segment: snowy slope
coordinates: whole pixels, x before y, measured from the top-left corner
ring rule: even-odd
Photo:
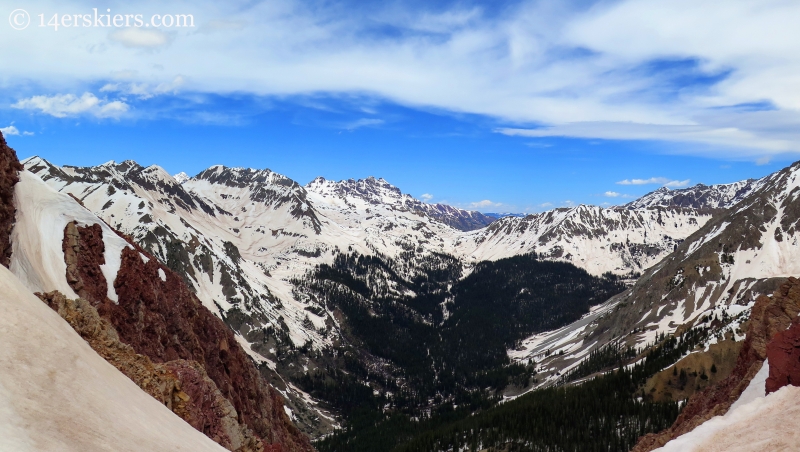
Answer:
[[[719,315],[724,311],[730,316],[746,316],[758,295],[771,293],[784,278],[800,274],[800,213],[800,162],[761,180],[757,189],[723,215],[716,216],[678,246],[676,250],[645,272],[634,286],[599,306],[581,320],[558,330],[539,334],[526,339],[518,350],[509,350],[509,355],[517,361],[543,357],[547,350],[555,354],[542,364],[550,369],[550,381],[557,379],[558,374],[575,366],[592,351],[612,341],[618,341],[641,348],[652,343],[662,333],[668,335],[687,325],[695,325],[707,314]],[[728,328],[732,332],[739,325],[735,323]],[[564,350],[564,357],[557,355]]]
[[[703,214],[693,209],[675,208],[646,208],[633,210],[618,208],[606,209],[595,206],[581,205],[576,207],[557,209],[521,218],[509,217],[503,218],[484,229],[462,235],[456,242],[456,252],[476,261],[498,259],[529,252],[535,252],[544,258],[567,261],[595,275],[611,272],[617,274],[640,272],[659,261],[687,237],[697,230],[711,218],[711,214]]]
[[[5,267],[0,266],[0,336],[4,340],[0,352],[0,452],[75,451],[221,451],[225,450],[167,409],[102,358],[63,320],[40,300]]]
[[[800,418],[800,387],[787,386],[774,393],[733,410],[724,416],[713,418],[693,431],[670,442],[658,451],[663,452],[743,452],[784,451],[796,450],[800,440],[800,432],[791,420]]]
[[[65,279],[66,269],[62,248],[65,226],[74,221],[83,227],[97,223],[97,217],[81,206],[69,196],[55,191],[30,172],[21,171],[19,183],[15,187],[16,224],[12,232],[12,256],[9,268],[31,292],[46,292],[57,290],[69,297],[78,298]],[[122,249],[131,246],[105,224],[101,223],[105,245],[105,265],[100,266],[108,282],[113,282],[120,267]],[[108,284],[108,297],[115,302],[117,298],[113,284]]]
[[[743,452],[795,450],[800,442],[800,432],[793,421],[800,416],[800,387],[788,385],[773,393],[765,395],[765,382],[769,374],[769,364],[767,360],[742,394],[725,415],[713,417],[693,430],[671,441],[655,451],[664,452],[691,452],[722,451]]]
[[[181,183],[157,166],[143,168],[134,162],[108,163],[93,168],[57,167],[37,157],[24,161],[26,168],[40,177],[56,190],[72,194],[112,226],[126,233],[172,268],[182,274],[208,308],[222,315],[236,308],[250,317],[255,327],[286,326],[293,345],[300,346],[310,341],[317,347],[328,347],[337,334],[323,331],[339,322],[329,313],[321,313],[296,294],[292,281],[322,263],[330,263],[337,252],[377,253],[395,259],[404,256],[403,277],[415,275],[415,262],[432,253],[446,253],[462,259],[466,264],[508,257],[533,251],[549,259],[568,261],[597,275],[610,271],[619,274],[640,272],[660,259],[711,218],[691,209],[669,208],[631,210],[580,206],[570,209],[559,209],[523,218],[506,217],[476,231],[462,232],[433,217],[430,210],[439,208],[417,201],[382,179],[329,181],[319,177],[304,187],[270,170],[212,167]]]
[[[445,224],[460,231],[468,231],[482,228],[492,223],[496,219],[478,212],[460,209],[444,204],[431,204],[422,202],[402,192],[396,187],[381,178],[370,177],[362,180],[355,180],[331,181],[318,177],[305,186],[306,190],[328,197],[337,197],[343,199],[360,199],[372,205],[382,205],[395,210],[413,212]]]

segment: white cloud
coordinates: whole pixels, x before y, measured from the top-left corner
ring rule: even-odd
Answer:
[[[121,101],[112,101],[101,105],[94,115],[100,118],[116,118],[128,111],[129,107],[127,104]]]
[[[503,203],[495,202],[488,200],[481,200],[483,201],[473,202],[469,204],[470,208],[477,209],[494,208],[503,206]]]
[[[627,179],[620,181],[616,182],[617,184],[622,185],[636,185],[659,184],[665,184],[671,181],[667,178],[659,177],[653,177],[648,179]]]
[[[680,188],[688,186],[690,182],[690,179],[682,180],[671,180],[667,178],[661,177],[652,177],[648,179],[626,179],[615,183],[622,185],[649,185],[653,184],[662,185],[666,187],[675,188]]]
[[[45,114],[60,118],[89,114],[101,118],[117,118],[128,111],[129,107],[126,103],[118,100],[110,101],[99,99],[94,94],[87,92],[80,97],[70,94],[61,94],[50,96],[40,95],[20,100],[12,105],[13,108],[28,110],[37,110]]]
[[[771,131],[759,124],[741,125],[734,126],[730,123],[712,124],[718,119],[710,119],[708,125],[686,124],[642,124],[630,122],[608,122],[604,121],[569,123],[532,129],[502,128],[495,130],[499,133],[510,136],[535,137],[549,137],[596,138],[614,140],[655,140],[697,144],[703,146],[695,146],[676,151],[702,155],[719,155],[721,149],[734,149],[733,156],[748,156],[759,155],[765,152],[770,154],[792,152],[800,152],[800,137],[796,131],[787,130],[783,131],[775,130],[780,128],[773,124]],[[738,116],[756,116],[752,112]],[[798,116],[796,125],[800,127],[800,116]]]
[[[574,207],[575,205],[575,203],[571,200],[565,200],[562,204],[562,206],[569,207]]]
[[[2,132],[2,134],[7,136],[12,135],[20,135],[20,133],[18,129],[14,126],[13,125],[9,125],[9,126],[2,128],[0,128],[0,132]]]
[[[126,47],[132,48],[153,49],[164,46],[170,42],[170,36],[161,30],[153,29],[147,29],[131,27],[119,29],[109,34],[109,39],[119,43]]]
[[[66,40],[51,33],[27,34],[23,41],[11,27],[0,27],[0,37],[16,45],[0,47],[0,61],[20,61],[24,56],[25,64],[4,67],[4,87],[40,86],[50,90],[108,82],[146,83],[154,90],[165,74],[182,74],[192,81],[192,90],[205,93],[285,97],[299,95],[368,95],[416,108],[485,115],[510,123],[519,131],[536,124],[542,127],[520,135],[533,137],[562,136],[592,139],[662,140],[682,144],[677,152],[755,160],[768,156],[800,152],[800,27],[796,26],[800,3],[783,0],[623,0],[596,3],[523,0],[496,13],[459,2],[445,9],[411,8],[396,2],[355,10],[297,0],[257,1],[242,9],[236,2],[196,1],[189,6],[198,28],[161,30],[132,28],[123,30],[83,29]],[[59,8],[81,10],[82,1],[64,0]],[[47,10],[49,2],[31,0],[29,10]],[[681,68],[657,67],[667,61],[686,62]],[[735,107],[745,104],[761,104],[763,111]],[[390,35],[374,32],[382,28],[400,31]],[[124,78],[112,74],[126,71]]]
[[[423,201],[428,202],[435,197],[431,194],[425,193],[424,195],[423,193],[420,197]]]
[[[538,207],[545,208],[553,207],[553,204],[549,202],[546,202],[538,205],[540,206]]]
[[[611,191],[607,191],[603,194],[607,197],[619,197],[621,194],[617,192]]]
[[[690,183],[690,179],[687,179],[682,181],[676,180],[670,181],[663,185],[666,187],[673,188],[682,188],[687,187]]]
[[[108,83],[100,88],[99,92],[110,92],[137,97],[141,99],[149,99],[158,95],[171,94],[176,94],[179,90],[186,82],[185,77],[178,75],[172,81],[159,83],[155,84],[134,82],[130,83]]]
[[[34,134],[33,132],[25,131],[20,131],[13,123],[6,127],[0,128],[0,132],[6,136],[33,136]]]

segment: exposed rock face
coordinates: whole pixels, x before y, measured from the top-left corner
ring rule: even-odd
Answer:
[[[105,298],[107,293],[107,283],[100,269],[100,265],[105,264],[105,246],[102,236],[102,229],[98,223],[88,227],[78,227],[76,223],[72,222],[67,225],[62,246],[67,267],[67,280],[70,285],[80,297],[90,300],[101,300]],[[81,253],[82,248],[87,252]],[[79,259],[79,255],[84,257]]]
[[[115,304],[105,296],[107,284],[99,266],[103,263],[102,231],[98,228],[68,225],[65,231],[64,246],[68,277],[75,291],[87,297],[101,316],[113,326],[122,342],[131,346],[135,352],[148,357],[155,364],[162,364],[181,381],[184,394],[191,400],[199,397],[200,405],[179,406],[175,412],[215,440],[231,427],[231,411],[238,422],[250,429],[263,441],[263,450],[279,450],[286,452],[313,450],[308,440],[290,421],[284,412],[282,399],[262,378],[251,360],[240,347],[229,328],[202,305],[180,277],[153,258],[145,255],[143,250],[135,245],[122,251],[121,266],[113,285],[120,301]],[[209,383],[213,383],[223,397],[232,406],[229,410],[222,401],[203,399]]]
[[[10,236],[15,218],[15,209],[13,203],[14,185],[19,181],[18,172],[23,169],[18,159],[14,150],[7,146],[6,141],[0,131],[0,263],[8,268],[11,252]]]
[[[775,336],[768,346],[767,355],[769,359],[770,369],[770,374],[766,384],[766,389],[767,393],[772,393],[785,386],[789,385],[800,386],[800,323],[796,321],[789,330],[779,333]]]
[[[776,360],[781,361],[778,356],[783,347],[769,342],[774,338],[779,339],[785,336],[781,334],[790,326],[800,312],[800,279],[790,278],[770,297],[760,296],[752,309],[746,337],[734,368],[730,376],[719,383],[691,397],[672,427],[656,434],[648,434],[641,438],[633,451],[638,452],[647,452],[662,446],[671,440],[692,430],[710,418],[725,414],[733,403],[737,400],[755,375],[759,371],[768,355],[768,350],[772,350]],[[772,357],[769,365],[772,369]],[[770,375],[771,379],[773,373],[771,368]]]
[[[58,291],[38,295],[43,301],[69,323],[82,338],[102,357],[128,377],[144,391],[162,403],[196,429],[227,449],[238,452],[257,452],[263,450],[263,444],[251,431],[238,423],[237,414],[231,403],[226,400],[198,362],[177,360],[155,365],[148,357],[138,354],[128,345],[121,342],[116,331],[106,319],[101,318],[96,309],[84,299],[70,300]]]

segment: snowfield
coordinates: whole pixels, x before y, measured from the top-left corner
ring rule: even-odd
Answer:
[[[113,284],[120,267],[122,250],[130,245],[121,238],[108,226],[66,194],[58,193],[34,175],[26,171],[20,171],[20,182],[15,187],[16,224],[12,232],[12,256],[9,268],[31,292],[46,292],[57,290],[69,298],[78,298],[66,280],[66,265],[62,248],[65,226],[74,220],[80,226],[101,225],[105,247],[105,263],[101,269],[108,282],[108,297],[114,301],[118,300]]]
[[[64,451],[69,452],[114,451],[118,452],[163,451],[208,451],[221,452],[225,450],[167,409],[102,358],[61,318],[30,292],[28,288],[7,269],[0,265],[0,336],[3,342],[0,352],[0,452]]]
[[[764,385],[769,373],[767,361],[745,391],[725,415],[712,418],[693,430],[671,441],[655,451],[662,452],[749,452],[796,450],[800,441],[800,434],[795,421],[800,418],[800,387],[786,386],[771,394],[765,395]]]

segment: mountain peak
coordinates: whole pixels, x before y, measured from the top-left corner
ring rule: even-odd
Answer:
[[[300,187],[297,183],[291,179],[283,175],[276,173],[269,169],[260,169],[237,167],[228,167],[221,165],[214,165],[196,175],[193,179],[200,181],[205,181],[212,184],[224,185],[230,187],[244,188],[250,186],[274,185],[295,188]]]
[[[187,173],[183,172],[180,172],[176,174],[172,177],[180,184],[182,184],[190,179],[190,178]]]

